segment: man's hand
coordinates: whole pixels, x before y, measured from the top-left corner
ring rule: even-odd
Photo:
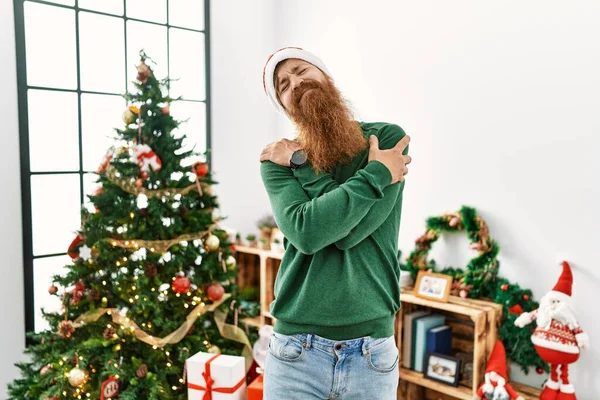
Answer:
[[[260,163],[269,160],[276,164],[283,166],[290,167],[290,160],[292,156],[295,151],[301,148],[300,144],[296,141],[289,140],[284,138],[276,142],[274,142],[266,146],[262,151],[260,158]]]
[[[410,156],[402,154],[411,139],[408,135],[404,136],[393,148],[386,150],[380,150],[378,139],[374,134],[369,137],[370,147],[368,160],[371,161],[376,160],[384,164],[390,171],[392,175],[392,184],[398,182],[404,181],[404,177],[408,172],[408,168],[406,167],[412,160]]]

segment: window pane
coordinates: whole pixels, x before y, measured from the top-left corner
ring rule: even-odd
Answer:
[[[45,1],[58,4],[66,5],[70,6],[74,6],[74,0],[45,0]]]
[[[123,93],[125,86],[124,43],[124,19],[117,17],[109,17],[80,11],[80,61],[82,89],[86,90],[116,93]]]
[[[103,12],[123,16],[123,0],[100,0],[102,1],[94,0],[79,0],[78,5],[80,8],[94,10]]]
[[[28,90],[28,110],[31,171],[79,171],[78,122],[77,93],[36,90]]]
[[[42,316],[42,307],[47,313],[55,312],[60,313],[62,309],[62,304],[60,298],[49,294],[48,289],[53,283],[53,275],[63,275],[67,272],[65,266],[69,265],[72,260],[67,256],[52,257],[39,259],[35,259],[33,263],[34,279],[34,301],[35,317],[34,326],[36,333],[46,329],[51,329],[46,320]],[[55,283],[58,288],[60,293],[64,293],[64,288]]]
[[[148,63],[153,69],[155,74],[158,79],[164,79],[167,75],[167,27],[133,21],[127,21],[127,50],[128,54],[127,63],[127,69],[129,85],[129,90],[135,93],[136,89],[131,82],[135,80],[137,73],[136,67],[140,62],[139,52],[143,49],[147,55],[158,65]]]
[[[86,171],[96,171],[108,149],[115,144],[115,140],[117,135],[113,128],[123,128],[124,124],[121,117],[126,108],[126,104],[124,99],[118,96],[87,94],[82,94],[82,128],[83,150],[83,169]]]
[[[127,0],[127,17],[162,23],[166,23],[166,0],[154,0],[150,1],[144,0]]]
[[[195,151],[201,153],[206,151],[206,108],[205,103],[179,101],[173,103],[170,108],[173,118],[182,121],[189,118],[188,122],[183,122],[172,134],[184,133],[188,139],[183,144],[184,149],[189,150],[196,144]]]
[[[77,89],[75,23],[75,15],[73,10],[29,2],[24,2],[24,9],[27,68],[27,80],[29,85],[73,89]]]
[[[171,28],[170,31],[170,77],[178,80],[171,83],[171,96],[174,97],[182,96],[187,99],[200,100],[205,100],[205,57],[204,34],[200,33]]]
[[[204,0],[171,0],[169,3],[169,24],[187,28],[202,30],[204,29]]]
[[[66,252],[69,245],[76,236],[75,232],[80,228],[80,194],[79,174],[69,174],[67,175],[36,175],[31,177],[32,217],[33,249],[34,255],[42,255]]]

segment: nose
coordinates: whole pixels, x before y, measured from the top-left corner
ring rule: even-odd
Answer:
[[[298,88],[301,87],[304,81],[304,79],[300,77],[292,77],[290,83],[292,87],[292,91],[294,91]]]

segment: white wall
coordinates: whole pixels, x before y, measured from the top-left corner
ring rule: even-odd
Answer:
[[[597,247],[600,218],[599,160],[597,150],[600,146],[600,51],[600,3],[596,1],[527,1],[479,2],[462,0],[409,2],[341,0],[290,0],[276,3],[276,31],[274,48],[291,45],[303,47],[320,55],[363,120],[380,120],[398,123],[412,136],[411,153],[414,158],[407,181],[399,247],[407,254],[413,249],[414,239],[424,231],[425,218],[458,209],[463,204],[475,206],[489,223],[492,234],[501,245],[501,273],[525,287],[532,288],[538,299],[554,285],[560,272],[555,260],[565,254],[574,264],[574,302],[582,326],[590,335],[592,346],[572,368],[572,376],[579,398],[593,400],[600,389],[597,377],[600,366],[600,324],[591,305],[600,286]],[[466,239],[449,239],[437,244],[431,256],[441,263],[464,264],[469,257],[466,251],[456,253],[457,245],[467,247]],[[290,126],[279,118],[280,133]]]
[[[274,45],[274,33],[273,0],[255,0],[251,2],[235,0],[211,1],[211,47],[212,99],[212,132],[213,168],[216,180],[221,181],[214,188],[221,205],[221,214],[228,217],[221,225],[239,230],[244,238],[249,233],[257,233],[256,221],[264,214],[269,212],[267,195],[263,187],[259,171],[259,159],[261,151],[267,144],[277,140],[276,117],[262,89],[262,78],[263,66]]]
[[[2,184],[0,206],[0,253],[0,274],[3,278],[0,293],[0,325],[2,329],[0,337],[0,398],[6,398],[6,384],[18,376],[18,370],[13,364],[18,360],[23,359],[24,339],[24,301],[22,247],[20,169],[16,70],[13,0],[0,0],[0,89],[0,112],[2,124],[2,157],[0,157],[0,170],[2,174]]]

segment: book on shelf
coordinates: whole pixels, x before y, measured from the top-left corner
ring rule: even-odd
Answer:
[[[431,329],[427,332],[426,347],[426,352],[437,353],[445,355],[451,355],[452,349],[452,328],[448,325],[443,325]]]
[[[427,332],[431,329],[445,324],[445,316],[438,314],[433,314],[416,319],[414,329],[413,327],[414,342],[412,358],[412,362],[414,367],[413,369],[418,372],[423,372],[424,359],[427,351]]]
[[[428,311],[421,310],[409,314],[405,314],[403,320],[403,324],[404,330],[402,348],[402,366],[409,369],[413,366],[411,362],[413,339],[413,326],[415,320],[431,313]]]

